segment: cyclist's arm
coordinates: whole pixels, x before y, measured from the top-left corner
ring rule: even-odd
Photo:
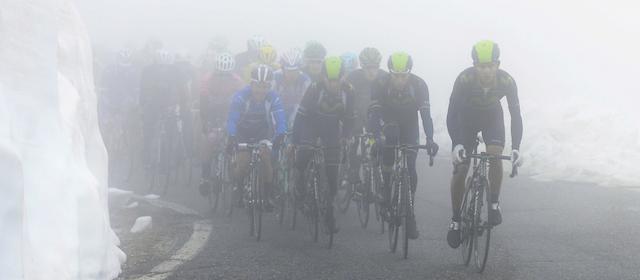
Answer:
[[[381,123],[382,113],[381,115],[383,97],[384,91],[384,87],[380,84],[375,84],[373,88],[372,87],[372,92],[371,103],[368,110],[368,116],[367,131],[377,136],[381,130]]]
[[[354,98],[354,93],[353,88],[350,83],[345,91],[346,96],[345,113],[343,121],[342,136],[344,138],[348,138],[352,136],[353,131],[353,127],[355,119]]]
[[[300,143],[300,138],[301,128],[307,126],[310,119],[311,109],[313,101],[314,89],[316,87],[310,86],[306,91],[298,107],[294,120],[292,136],[292,141],[295,145]]]
[[[522,119],[521,112],[517,90],[517,86],[514,80],[509,76],[508,78],[510,82],[507,98],[508,107],[511,117],[511,129],[512,145],[512,149],[519,150],[523,134],[523,123]]]
[[[287,130],[287,119],[283,104],[279,96],[274,92],[271,93],[272,96],[271,113],[276,122],[275,127],[275,136],[279,136],[285,134]]]
[[[451,96],[449,101],[449,105],[447,115],[447,126],[448,132],[452,141],[452,147],[463,143],[461,132],[461,118],[460,116],[462,108],[462,98],[461,100],[462,92],[462,87],[460,77],[458,77],[455,82]]]
[[[208,133],[210,126],[210,102],[209,79],[205,76],[200,83],[200,115],[202,122],[202,128],[204,134]]]
[[[236,136],[237,132],[237,125],[241,115],[241,111],[244,103],[240,94],[242,92],[237,92],[233,97],[231,103],[227,121],[227,134],[231,137]]]
[[[434,133],[433,127],[433,123],[431,115],[430,106],[429,93],[428,88],[424,80],[418,78],[416,85],[416,94],[418,106],[418,110],[420,113],[423,125],[424,132],[428,140],[432,142]]]

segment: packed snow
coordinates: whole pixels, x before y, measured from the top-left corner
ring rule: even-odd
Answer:
[[[0,199],[0,279],[113,279],[119,274],[126,257],[118,247],[119,241],[109,224],[107,185],[107,156],[97,125],[96,101],[92,73],[92,56],[88,36],[77,12],[71,1],[38,1],[4,0],[1,7],[0,28],[0,149],[0,171],[3,193]]]
[[[139,217],[136,219],[134,224],[130,230],[131,233],[139,233],[151,228],[152,224],[152,217],[148,216],[141,216],[143,217]]]

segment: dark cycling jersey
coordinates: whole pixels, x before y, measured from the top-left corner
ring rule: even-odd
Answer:
[[[502,98],[506,96],[511,117],[511,125],[512,145],[513,149],[519,149],[522,140],[523,128],[516,83],[508,73],[502,70],[498,70],[495,87],[483,89],[477,80],[475,68],[471,67],[463,71],[456,79],[450,101],[447,118],[447,126],[454,147],[459,144],[464,145],[467,149],[471,147],[478,131],[482,131],[485,143],[504,146],[504,124],[502,106],[500,102]]]
[[[371,103],[373,85],[376,80],[370,80],[366,78],[365,70],[361,69],[356,69],[347,76],[346,81],[352,85],[354,89],[354,111],[355,119],[353,127],[353,130],[356,135],[361,133],[367,122],[368,110]],[[389,74],[383,70],[379,69],[376,79],[383,79]]]
[[[337,137],[341,136],[345,138],[351,135],[353,119],[353,88],[348,84],[344,84],[339,94],[329,94],[321,83],[314,83],[309,88],[302,99],[295,118],[293,133],[293,142],[298,145],[308,133],[306,132],[319,129],[322,127],[335,127],[336,133],[332,133]],[[342,124],[342,130],[339,135],[340,128]]]
[[[399,125],[401,129],[399,137],[406,139],[403,144],[412,144],[417,142],[419,136],[418,132],[419,128],[418,113],[419,111],[423,124],[424,131],[428,140],[433,140],[433,125],[430,110],[429,94],[427,85],[424,80],[414,74],[410,74],[408,85],[404,90],[400,92],[392,88],[389,75],[377,80],[374,85],[372,98],[372,102],[369,108],[369,112],[368,131],[378,135],[381,132],[382,124],[386,125],[392,123]]]

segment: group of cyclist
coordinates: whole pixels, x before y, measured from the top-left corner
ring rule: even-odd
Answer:
[[[261,150],[263,186],[269,196],[275,193],[273,164],[280,164],[274,156],[278,150],[283,149],[295,156],[291,158],[295,171],[295,198],[305,198],[304,171],[311,157],[310,147],[320,142],[324,151],[328,201],[333,201],[340,186],[339,167],[346,158],[351,161],[349,177],[358,177],[359,159],[355,153],[359,142],[353,138],[366,136],[382,166],[383,189],[382,196],[383,209],[390,204],[391,186],[390,178],[395,155],[390,145],[419,145],[421,122],[426,141],[426,150],[432,157],[440,150],[434,139],[434,131],[428,87],[424,80],[412,72],[414,61],[407,52],[395,52],[388,57],[386,71],[381,67],[383,56],[376,48],[366,47],[358,54],[346,53],[341,56],[328,56],[325,47],[319,42],[309,41],[303,50],[294,48],[278,54],[273,46],[257,35],[248,40],[246,51],[235,56],[223,47],[210,47],[207,60],[213,66],[196,78],[187,67],[178,67],[166,57],[166,52],[158,48],[153,62],[141,72],[140,103],[148,107],[143,115],[146,137],[153,137],[151,130],[165,108],[188,108],[190,88],[197,88],[202,132],[206,137],[200,191],[205,196],[212,188],[211,166],[216,154],[223,153],[234,159],[231,165],[231,177],[238,190],[249,170],[249,152],[238,149],[238,143],[266,143]],[[464,153],[474,150],[478,133],[482,132],[488,154],[502,154],[505,144],[505,128],[501,100],[506,96],[511,117],[512,165],[522,165],[519,149],[523,131],[516,84],[512,77],[500,68],[500,49],[493,41],[480,41],[472,47],[473,66],[463,71],[455,81],[449,104],[446,124],[453,144],[452,154],[454,171],[451,182],[452,219],[447,236],[448,244],[455,249],[460,245],[460,207],[470,162]],[[496,226],[503,222],[498,201],[503,173],[501,161],[490,162],[489,176],[491,189],[489,222]],[[418,183],[416,161],[418,152],[415,148],[409,153],[408,160],[411,191],[415,194]],[[331,231],[338,232],[332,202],[325,222]],[[414,215],[406,225],[411,239],[419,236]],[[341,152],[345,150],[351,153],[345,157]],[[267,208],[273,207],[267,198]]]

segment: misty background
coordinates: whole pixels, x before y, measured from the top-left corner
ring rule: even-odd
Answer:
[[[635,174],[635,162],[640,159],[640,114],[637,110],[640,90],[636,68],[640,61],[640,5],[633,1],[380,1],[302,1],[280,0],[267,1],[121,0],[77,0],[80,12],[85,21],[95,48],[117,50],[126,46],[140,49],[149,38],[159,38],[170,51],[190,51],[192,59],[199,57],[211,39],[217,36],[227,37],[232,52],[238,53],[246,50],[246,39],[255,34],[261,34],[281,52],[291,47],[303,47],[308,40],[318,40],[326,46],[330,55],[338,55],[346,51],[358,52],[366,46],[378,47],[386,57],[393,51],[404,50],[413,56],[415,63],[414,73],[425,79],[430,89],[433,116],[438,135],[435,139],[446,149],[450,148],[450,142],[444,125],[448,100],[454,80],[460,72],[471,65],[470,48],[479,39],[495,40],[501,47],[501,67],[514,77],[518,85],[525,127],[522,149],[528,156],[528,164],[533,175],[557,173],[561,176],[568,176],[566,168],[579,176],[599,170],[592,181],[604,184],[621,183],[640,186],[640,175]],[[622,169],[626,170],[624,176],[614,175]],[[602,176],[619,177],[613,181]]]

